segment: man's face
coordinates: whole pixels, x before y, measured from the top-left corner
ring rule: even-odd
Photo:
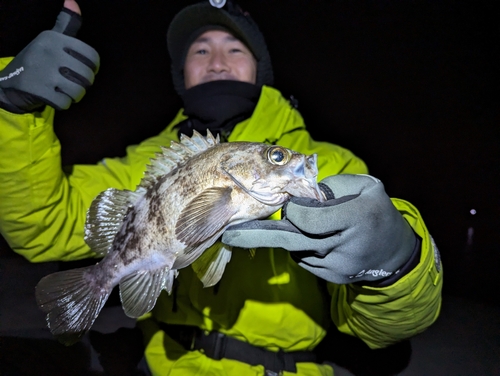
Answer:
[[[188,50],[184,67],[184,77],[186,90],[199,84],[217,80],[233,80],[251,83],[256,83],[257,63],[253,55],[246,45],[225,31],[214,30],[205,32],[194,41]]]

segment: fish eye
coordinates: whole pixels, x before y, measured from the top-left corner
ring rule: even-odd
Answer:
[[[289,162],[290,158],[291,158],[291,154],[289,150],[285,148],[277,146],[273,146],[268,149],[267,153],[267,157],[269,161],[273,164],[278,165],[284,165]]]

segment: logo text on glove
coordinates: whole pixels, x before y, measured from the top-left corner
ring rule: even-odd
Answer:
[[[371,275],[374,277],[386,277],[390,276],[395,273],[389,272],[382,269],[375,270],[371,269],[368,270],[363,270],[358,273],[355,275],[349,276],[350,279],[355,278],[360,278],[366,275]]]
[[[25,70],[23,69],[25,68],[21,67],[12,72],[7,76],[0,77],[0,81],[3,81],[8,80],[8,79],[18,75],[23,71]]]

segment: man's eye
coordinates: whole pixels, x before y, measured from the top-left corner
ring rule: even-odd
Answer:
[[[197,54],[203,55],[207,54],[207,50],[203,49],[199,49],[201,50],[197,50],[196,53]]]

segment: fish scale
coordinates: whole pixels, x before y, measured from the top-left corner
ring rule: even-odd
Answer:
[[[102,260],[95,265],[51,274],[42,278],[36,287],[37,304],[46,314],[48,326],[54,336],[67,346],[77,342],[92,326],[114,287],[118,284],[123,309],[128,316],[136,318],[152,310],[162,289],[171,294],[173,282],[181,269],[191,265],[205,287],[213,286],[222,278],[225,267],[231,258],[231,248],[217,241],[228,226],[252,220],[266,218],[281,208],[291,196],[307,197],[323,201],[324,197],[317,183],[317,155],[307,156],[281,146],[250,142],[222,143],[208,131],[206,138],[195,131],[191,138],[181,134],[180,142],[172,142],[170,147],[163,147],[147,167],[144,177],[134,191],[111,188],[99,194],[88,209],[85,227],[85,240],[89,246]]]

